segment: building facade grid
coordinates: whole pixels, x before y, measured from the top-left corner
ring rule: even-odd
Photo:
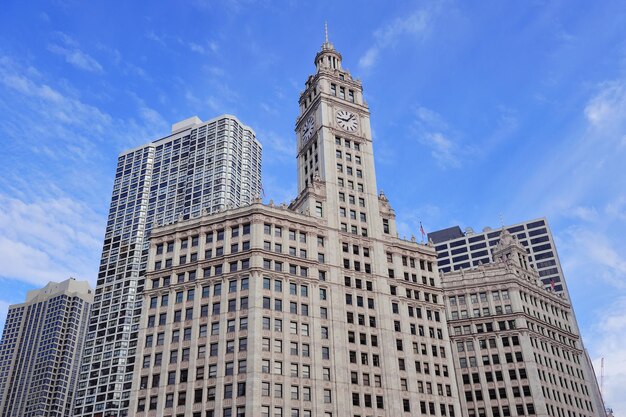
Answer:
[[[233,116],[226,115],[204,122],[195,117],[174,124],[171,135],[119,155],[113,188],[92,315],[90,320],[80,377],[82,388],[77,392],[74,414],[86,416],[126,416],[134,366],[128,355],[137,336],[137,326],[141,309],[141,299],[136,297],[143,290],[144,276],[147,264],[150,232],[155,226],[169,223],[205,212],[213,213],[248,204],[259,195],[261,188],[261,146],[252,130]]]
[[[434,247],[396,238],[395,214],[384,194],[377,191],[368,109],[363,99],[361,83],[341,67],[341,54],[327,41],[315,58],[316,73],[308,78],[300,98],[300,115],[296,123],[298,146],[298,197],[288,206],[264,205],[259,201],[245,208],[195,217],[153,230],[135,357],[138,370],[133,381],[130,410],[138,416],[307,416],[407,416],[422,413],[443,416],[461,416],[441,290]]]
[[[9,310],[0,345],[0,416],[5,417],[40,416],[67,417],[72,415],[74,395],[77,384],[80,362],[80,357],[87,329],[89,313],[94,294],[87,283],[70,279],[60,283],[50,283],[42,289],[30,291],[24,303],[9,306]]]

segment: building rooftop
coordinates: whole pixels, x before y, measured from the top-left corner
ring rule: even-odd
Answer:
[[[454,226],[448,228],[429,233],[428,234],[428,239],[433,241],[435,244],[465,236],[459,226]]]

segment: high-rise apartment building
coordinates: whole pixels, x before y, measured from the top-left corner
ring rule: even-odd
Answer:
[[[50,282],[43,289],[28,291],[26,302],[9,306],[8,314],[0,344],[0,417],[29,417],[33,416],[62,417],[72,416],[74,393],[77,384],[80,362],[80,358],[87,329],[90,308],[94,297],[88,283],[71,279],[58,283]]]
[[[506,229],[499,233],[497,244],[492,247],[490,263],[446,273],[442,277],[456,375],[463,408],[467,417],[545,416],[571,416],[582,417],[605,416],[596,378],[583,346],[571,305],[565,296],[545,289],[536,270],[528,262],[526,248]]]
[[[290,206],[263,205],[259,200],[249,206],[210,215],[201,215],[153,230],[137,345],[131,348],[136,358],[130,412],[137,416],[240,417],[244,416],[277,417],[410,416],[414,415],[461,416],[445,314],[444,297],[436,265],[436,252],[432,246],[396,238],[395,214],[386,197],[377,191],[368,107],[364,102],[361,83],[342,67],[342,55],[326,40],[314,61],[317,71],[307,79],[300,101],[300,115],[296,122],[299,196]]]
[[[501,231],[485,227],[482,232],[476,232],[468,227],[464,233],[458,225],[449,228],[429,233],[427,237],[434,242],[437,253],[439,270],[444,273],[461,269],[467,269],[493,261],[493,250],[498,243]],[[568,298],[569,295],[553,237],[546,218],[540,218],[519,223],[505,227],[509,232],[515,235],[528,252],[527,256],[530,263],[538,272],[542,283],[544,287],[556,293],[564,293]]]
[[[246,205],[259,195],[261,188],[261,147],[253,131],[233,116],[224,115],[206,122],[194,117],[172,125],[171,135],[123,153],[119,156],[105,236],[93,308],[86,341],[74,411],[76,415],[107,417],[128,416],[128,401],[134,366],[129,360],[128,352],[136,344],[137,324],[141,310],[140,298],[147,261],[150,233],[153,227],[198,215],[202,212],[215,213],[228,208]]]

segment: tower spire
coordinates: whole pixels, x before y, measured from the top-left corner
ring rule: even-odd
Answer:
[[[316,55],[315,62],[318,72],[320,68],[341,69],[341,54],[337,51],[335,49],[332,43],[330,42],[328,32],[328,24],[325,20],[324,27],[324,32],[325,38],[324,42],[321,47],[321,51]]]
[[[325,31],[325,43],[328,44],[329,42],[328,32],[328,28],[327,21],[325,21],[324,29]]]

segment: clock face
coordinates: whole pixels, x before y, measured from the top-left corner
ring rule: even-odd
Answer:
[[[314,120],[313,116],[310,116],[305,122],[301,130],[301,134],[303,142],[305,142],[309,140],[313,134],[314,130]]]
[[[351,132],[355,132],[357,128],[357,117],[356,115],[345,110],[339,110],[336,114],[336,118],[338,126],[347,131]]]

